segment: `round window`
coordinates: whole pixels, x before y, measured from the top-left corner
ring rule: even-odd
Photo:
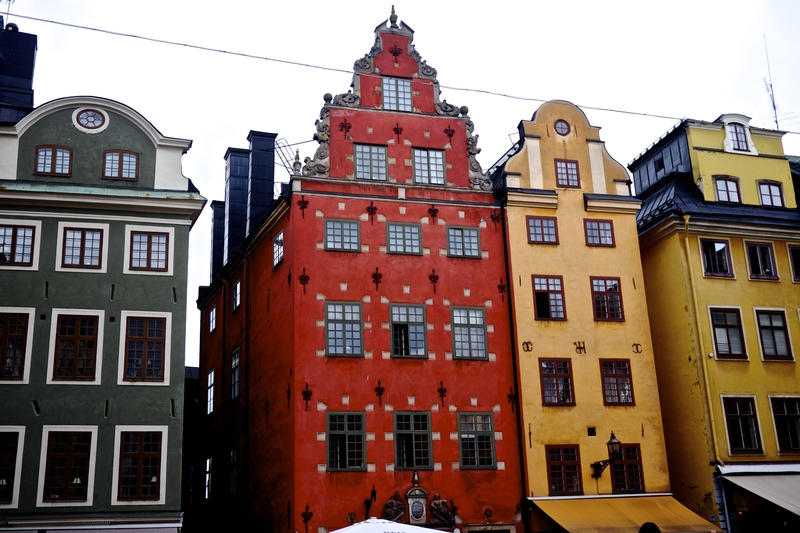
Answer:
[[[95,129],[101,127],[105,121],[103,114],[98,111],[91,109],[86,109],[79,113],[77,118],[80,125],[88,129]]]
[[[560,119],[556,121],[554,126],[557,133],[563,136],[567,135],[570,131],[570,125],[565,121]]]

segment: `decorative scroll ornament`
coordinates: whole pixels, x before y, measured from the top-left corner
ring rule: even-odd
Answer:
[[[438,115],[447,116],[458,117],[460,113],[460,109],[456,106],[447,103],[446,99],[441,102],[435,104],[435,110]]]
[[[368,72],[372,71],[373,67],[372,59],[369,54],[365,54],[365,56],[355,61],[353,68],[355,72],[367,71]]]
[[[305,164],[302,169],[302,174],[307,177],[325,177],[329,176],[330,163],[329,158],[329,143],[330,135],[329,106],[333,97],[327,92],[324,96],[325,104],[320,113],[320,118],[314,123],[317,129],[314,138],[319,144],[313,159],[308,157],[304,159]]]
[[[349,107],[360,107],[360,96],[353,94],[349,89],[347,93],[340,94],[335,96],[332,101],[332,104],[336,106]]]
[[[431,79],[435,80],[437,76],[437,71],[435,68],[428,66],[426,61],[424,60],[420,63],[419,70],[420,77],[425,78]]]

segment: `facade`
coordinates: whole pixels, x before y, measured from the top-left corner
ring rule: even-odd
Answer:
[[[0,416],[0,530],[47,530],[53,527],[87,530],[145,527],[160,531],[177,531],[181,524],[181,459],[183,419],[184,338],[189,230],[206,201],[181,173],[181,158],[192,142],[164,136],[133,109],[114,101],[93,97],[71,97],[42,104],[16,122],[0,126],[0,335],[3,344],[0,384],[3,406]]]
[[[510,339],[502,228],[490,185],[474,157],[478,151],[468,110],[440,101],[436,70],[422,61],[413,44],[413,30],[393,16],[376,28],[373,49],[355,63],[352,92],[326,97],[317,125],[318,150],[302,167],[298,159],[290,185],[262,217],[257,190],[271,187],[261,174],[271,150],[267,135],[251,131],[249,150],[230,149],[227,155],[226,202],[214,202],[214,265],[223,264],[197,302],[202,311],[201,380],[205,380],[208,417],[204,508],[229,510],[270,531],[330,531],[375,516],[442,529],[516,531],[522,488],[512,345]]]
[[[636,531],[643,522],[650,520],[666,530],[707,531],[714,526],[698,519],[669,496],[668,471],[636,223],[640,201],[630,195],[628,175],[624,167],[611,158],[599,136],[599,128],[590,125],[582,110],[567,101],[551,101],[542,105],[530,119],[519,124],[519,140],[490,171],[499,194],[504,198],[515,337],[520,356],[519,367],[527,492],[531,498],[531,531],[583,531],[587,518],[594,527]],[[622,448],[609,453],[609,441]]]
[[[676,498],[702,517],[716,521],[727,532],[798,530],[800,510],[796,496],[800,487],[800,383],[794,339],[800,338],[798,314],[800,307],[800,222],[789,162],[782,151],[781,132],[752,127],[744,115],[727,114],[713,121],[683,120],[630,164],[636,190],[643,201],[638,223],[661,402],[670,473]]]

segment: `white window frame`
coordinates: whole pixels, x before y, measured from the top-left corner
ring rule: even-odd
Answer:
[[[95,223],[91,223],[79,221],[58,221],[57,246],[57,251],[55,261],[55,270],[58,272],[81,272],[103,274],[107,273],[108,263],[108,250],[110,242],[109,224]],[[99,268],[66,267],[62,266],[64,247],[64,234],[66,228],[97,230],[101,230],[101,245],[100,264]]]
[[[753,313],[754,321],[761,360],[772,363],[796,363],[796,357],[791,334],[791,326],[789,318],[790,315],[786,308],[758,307],[753,307]],[[762,342],[761,333],[761,326],[758,319],[758,312],[778,312],[782,313],[785,321],[785,328],[787,337],[786,341],[792,356],[788,358],[775,356],[776,357],[765,358]]]
[[[0,313],[5,313],[28,314],[28,330],[26,336],[26,343],[23,368],[23,376],[21,380],[0,380],[0,386],[7,385],[25,385],[29,384],[33,341],[33,336],[36,308],[20,307],[0,307]]]
[[[23,451],[25,447],[25,440],[26,426],[5,425],[0,427],[0,432],[5,433],[17,433],[18,437],[14,476],[14,487],[12,493],[12,498],[11,502],[5,503],[0,503],[0,509],[16,509],[19,505],[19,496],[21,481],[21,471],[22,467]]]
[[[216,313],[217,309],[214,305],[209,312],[209,334],[214,332],[216,329]]]
[[[0,225],[5,226],[30,226],[34,227],[34,235],[31,265],[9,265],[0,263],[0,270],[11,270],[38,271],[41,246],[42,220],[10,219],[0,219]]]
[[[231,399],[235,399],[238,398],[240,390],[240,350],[237,346],[233,351],[231,355]]]
[[[98,426],[88,425],[44,425],[42,431],[36,507],[91,507],[93,503],[97,456]],[[87,501],[44,502],[44,488],[47,469],[47,451],[50,432],[89,432],[91,436],[89,455],[89,466],[87,476]]]
[[[278,266],[284,259],[284,232],[282,229],[273,239],[273,268]]]
[[[214,399],[215,377],[215,370],[212,368],[207,375],[207,407],[206,414],[212,414],[214,410]]]
[[[167,481],[168,437],[168,425],[116,425],[115,430],[113,468],[112,476],[111,499],[111,505],[118,506],[163,505],[166,503]],[[121,445],[121,435],[123,432],[154,433],[161,432],[160,471],[159,499],[155,500],[151,499],[147,500],[120,500],[118,492],[119,490],[119,476]]]
[[[83,309],[53,308],[50,315],[51,328],[50,329],[50,339],[48,349],[48,360],[46,380],[46,384],[69,385],[101,385],[102,369],[104,346],[105,310],[101,309]],[[58,326],[58,317],[62,315],[96,316],[98,320],[97,345],[95,367],[95,376],[93,380],[54,380],[53,375],[55,360],[56,342]]]
[[[745,362],[750,361],[750,353],[745,324],[745,316],[743,308],[738,306],[713,305],[709,304],[707,307],[707,316],[709,328],[709,336],[715,360],[725,361],[726,362],[731,361],[735,362],[738,361]],[[745,357],[728,356],[724,355],[720,356],[718,352],[714,329],[714,325],[712,313],[712,309],[719,309],[724,310],[729,309],[738,311],[741,323],[740,327],[742,335],[742,345],[745,351]]]
[[[174,273],[174,263],[175,227],[134,225],[125,225],[124,255],[123,274],[162,276],[172,276]],[[132,234],[141,232],[148,233],[164,233],[168,234],[167,260],[167,270],[163,271],[147,270],[134,270],[130,268],[131,254],[131,244]]]
[[[241,305],[241,280],[237,280],[233,285],[232,296],[232,303],[233,311],[237,310]]]
[[[725,152],[737,154],[759,155],[753,143],[750,128],[750,118],[743,115],[734,114],[724,115],[720,117],[724,125],[724,131],[725,137],[723,143],[723,148]],[[738,124],[744,128],[748,150],[737,150],[733,148],[733,143],[730,124]]]
[[[118,377],[117,384],[128,386],[151,386],[162,387],[170,385],[170,381],[172,330],[172,312],[138,311],[124,310],[120,312],[119,329],[119,344]],[[165,318],[164,355],[164,367],[163,371],[164,381],[136,381],[124,380],[126,363],[126,353],[127,319],[131,317],[158,318]]]
[[[768,400],[772,422],[773,433],[779,456],[781,455],[785,456],[796,457],[798,452],[790,451],[785,451],[781,452],[780,447],[779,437],[772,399],[783,399],[800,400],[800,394],[768,394]]]

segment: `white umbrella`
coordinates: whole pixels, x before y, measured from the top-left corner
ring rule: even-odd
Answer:
[[[329,533],[431,533],[431,529],[415,526],[408,524],[395,522],[383,519],[379,519],[374,516],[365,521],[360,522],[344,528],[336,530]]]

